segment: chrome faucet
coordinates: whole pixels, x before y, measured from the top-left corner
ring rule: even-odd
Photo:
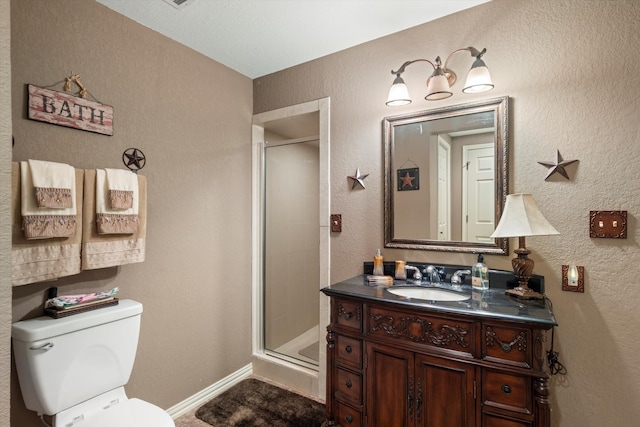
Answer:
[[[410,265],[406,265],[405,268],[405,270],[409,270],[414,271],[413,275],[413,279],[419,281],[422,279],[422,275],[420,272],[419,268]]]
[[[464,275],[471,274],[471,270],[458,270],[452,275],[451,280],[451,285],[457,287],[461,286],[464,279]]]
[[[428,265],[423,271],[424,276],[427,281],[434,283],[438,283],[443,281],[445,274],[444,269],[439,269],[432,265]]]

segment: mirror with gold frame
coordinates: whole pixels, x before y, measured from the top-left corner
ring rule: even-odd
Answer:
[[[508,255],[508,238],[493,239],[489,237],[499,221],[508,191],[508,136],[508,96],[492,99],[387,117],[383,121],[385,160],[385,247],[395,248]]]

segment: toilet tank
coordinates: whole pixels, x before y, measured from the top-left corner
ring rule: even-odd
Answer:
[[[132,371],[138,343],[142,305],[134,300],[120,300],[118,305],[99,309],[58,319],[43,317],[17,322],[12,325],[12,340],[19,382],[26,407],[32,411],[52,415],[98,395],[126,384]]]

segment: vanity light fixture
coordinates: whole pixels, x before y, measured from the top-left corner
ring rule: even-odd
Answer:
[[[447,67],[449,61],[455,54],[466,51],[470,52],[471,56],[476,58],[472,65],[467,77],[465,85],[462,91],[465,93],[478,93],[490,90],[494,87],[487,67],[481,57],[486,53],[486,48],[480,51],[472,47],[454,50],[447,58],[443,66],[439,55],[435,61],[435,65],[432,61],[425,59],[418,59],[404,62],[397,71],[390,71],[396,77],[391,87],[386,105],[391,106],[402,106],[411,103],[407,87],[401,76],[409,65],[418,62],[426,62],[430,64],[434,70],[431,76],[427,80],[427,94],[425,99],[430,101],[444,99],[453,95],[451,88],[455,83],[457,79],[456,73]]]
[[[501,218],[491,238],[500,238],[519,237],[519,248],[514,251],[518,256],[512,259],[512,265],[519,286],[504,292],[508,295],[513,295],[522,299],[543,299],[543,295],[529,288],[528,283],[534,269],[534,260],[527,258],[531,251],[526,248],[525,241],[526,236],[556,235],[560,234],[547,220],[539,210],[531,194],[511,194],[507,196]]]

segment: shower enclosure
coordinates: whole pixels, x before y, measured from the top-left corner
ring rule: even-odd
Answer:
[[[320,293],[319,288],[319,151],[317,138],[303,138],[284,141],[280,135],[265,133],[267,139],[264,150],[264,336],[265,350],[298,363],[317,368],[319,353],[318,326]]]

